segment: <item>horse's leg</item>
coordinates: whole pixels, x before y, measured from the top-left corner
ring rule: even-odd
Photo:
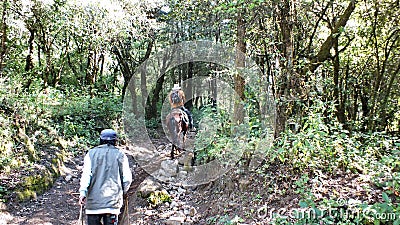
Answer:
[[[171,159],[174,159],[174,151],[176,147],[175,144],[172,144],[171,153],[170,152],[171,156]]]
[[[195,164],[196,154],[194,150],[193,151],[192,160],[191,161],[191,165],[194,166]]]
[[[182,147],[181,145],[182,149],[185,149],[186,133],[186,131],[182,131]]]
[[[169,120],[168,126],[169,132],[172,137],[172,141],[171,139],[172,144],[171,153],[170,152],[171,159],[172,159],[176,158],[174,156],[175,153],[174,152],[177,148],[177,142],[178,138],[177,134],[177,130],[176,125],[177,127],[176,120],[175,121],[174,117],[170,117]]]

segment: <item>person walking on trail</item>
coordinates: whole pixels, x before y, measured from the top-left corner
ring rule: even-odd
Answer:
[[[189,122],[188,127],[189,125],[189,130],[194,132],[196,129],[193,125],[193,117],[191,113],[184,105],[185,101],[186,101],[184,92],[182,91],[180,86],[178,85],[180,84],[174,84],[174,86],[172,89],[172,90],[169,95],[169,100],[171,107],[171,109],[175,109],[178,108],[185,112],[188,117]]]
[[[100,135],[100,145],[89,150],[84,159],[84,163],[82,175],[80,182],[80,194],[79,203],[81,206],[86,205],[87,225],[114,225],[118,224],[118,215],[123,204],[123,197],[127,192],[132,182],[132,174],[128,162],[128,158],[121,150],[116,147],[117,137],[117,133],[111,129],[104,129]]]

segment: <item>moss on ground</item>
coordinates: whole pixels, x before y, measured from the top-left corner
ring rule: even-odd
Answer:
[[[64,163],[66,156],[65,152],[63,150],[60,152],[56,152],[49,165],[45,166],[31,174],[23,178],[18,186],[15,191],[16,196],[16,200],[21,201],[27,201],[25,200],[35,199],[38,195],[43,193],[52,187],[56,179],[60,176],[62,167]]]

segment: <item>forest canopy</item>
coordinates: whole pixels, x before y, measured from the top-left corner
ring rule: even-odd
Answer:
[[[278,133],[284,130],[289,119],[299,122],[315,98],[320,98],[324,103],[336,106],[332,112],[335,118],[349,130],[382,131],[399,131],[399,125],[399,45],[397,1],[327,1],[323,2],[305,1],[195,1],[191,2],[165,1],[15,1],[5,0],[2,4],[0,67],[4,84],[15,86],[15,93],[46,90],[50,88],[68,95],[72,92],[89,91],[93,90],[112,93],[123,96],[134,70],[158,49],[184,41],[207,40],[237,48],[257,63],[262,72],[261,78],[271,82],[274,96],[277,101],[277,127]],[[192,70],[194,65],[186,65],[168,75],[165,84],[197,76],[200,72]],[[199,66],[198,70],[210,71],[205,73],[212,77],[213,69]],[[155,118],[157,110],[152,102],[150,117]],[[148,97],[157,99],[160,91],[156,90]],[[243,88],[237,86],[240,82],[235,87],[237,91],[244,92]]]

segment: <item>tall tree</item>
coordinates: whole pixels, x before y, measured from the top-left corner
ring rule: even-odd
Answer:
[[[243,75],[243,71],[245,67],[246,41],[245,42],[246,34],[246,29],[245,10],[242,6],[238,8],[237,14],[236,27],[237,25],[236,32],[236,46],[235,61],[235,65],[238,71],[234,76],[234,89],[236,93],[235,97],[236,96],[234,104],[234,122],[238,124],[243,123],[244,119],[244,112],[243,103],[245,96],[244,94],[245,82]]]
[[[362,46],[365,50],[371,53],[370,57],[366,58],[363,73],[364,80],[362,93],[364,96],[364,127],[372,131],[387,129],[390,123],[394,118],[395,112],[399,110],[399,106],[396,100],[389,101],[389,95],[395,96],[399,94],[398,81],[399,74],[400,50],[400,31],[398,28],[400,24],[398,19],[399,13],[397,9],[399,3],[394,1],[383,2],[378,1],[374,2],[364,2],[365,7],[369,7],[371,13],[365,14],[368,15],[360,18],[366,22],[366,27],[360,31],[363,38]]]
[[[279,46],[282,57],[280,57],[280,74],[276,78],[275,82],[276,88],[275,98],[277,99],[277,104],[276,111],[277,109],[276,123],[275,136],[279,136],[281,132],[285,130],[286,121],[288,117],[287,112],[290,102],[290,91],[293,87],[292,82],[294,70],[293,65],[294,56],[293,58],[293,50],[294,46],[293,39],[293,23],[294,25],[293,17],[295,17],[293,8],[294,6],[292,0],[282,0],[280,3],[279,13],[278,16],[279,20],[280,36],[280,40],[282,44]]]
[[[0,76],[3,68],[4,58],[6,53],[7,31],[7,17],[8,3],[9,5],[8,0],[4,0],[2,6],[2,14],[0,26],[1,37],[0,40]]]

